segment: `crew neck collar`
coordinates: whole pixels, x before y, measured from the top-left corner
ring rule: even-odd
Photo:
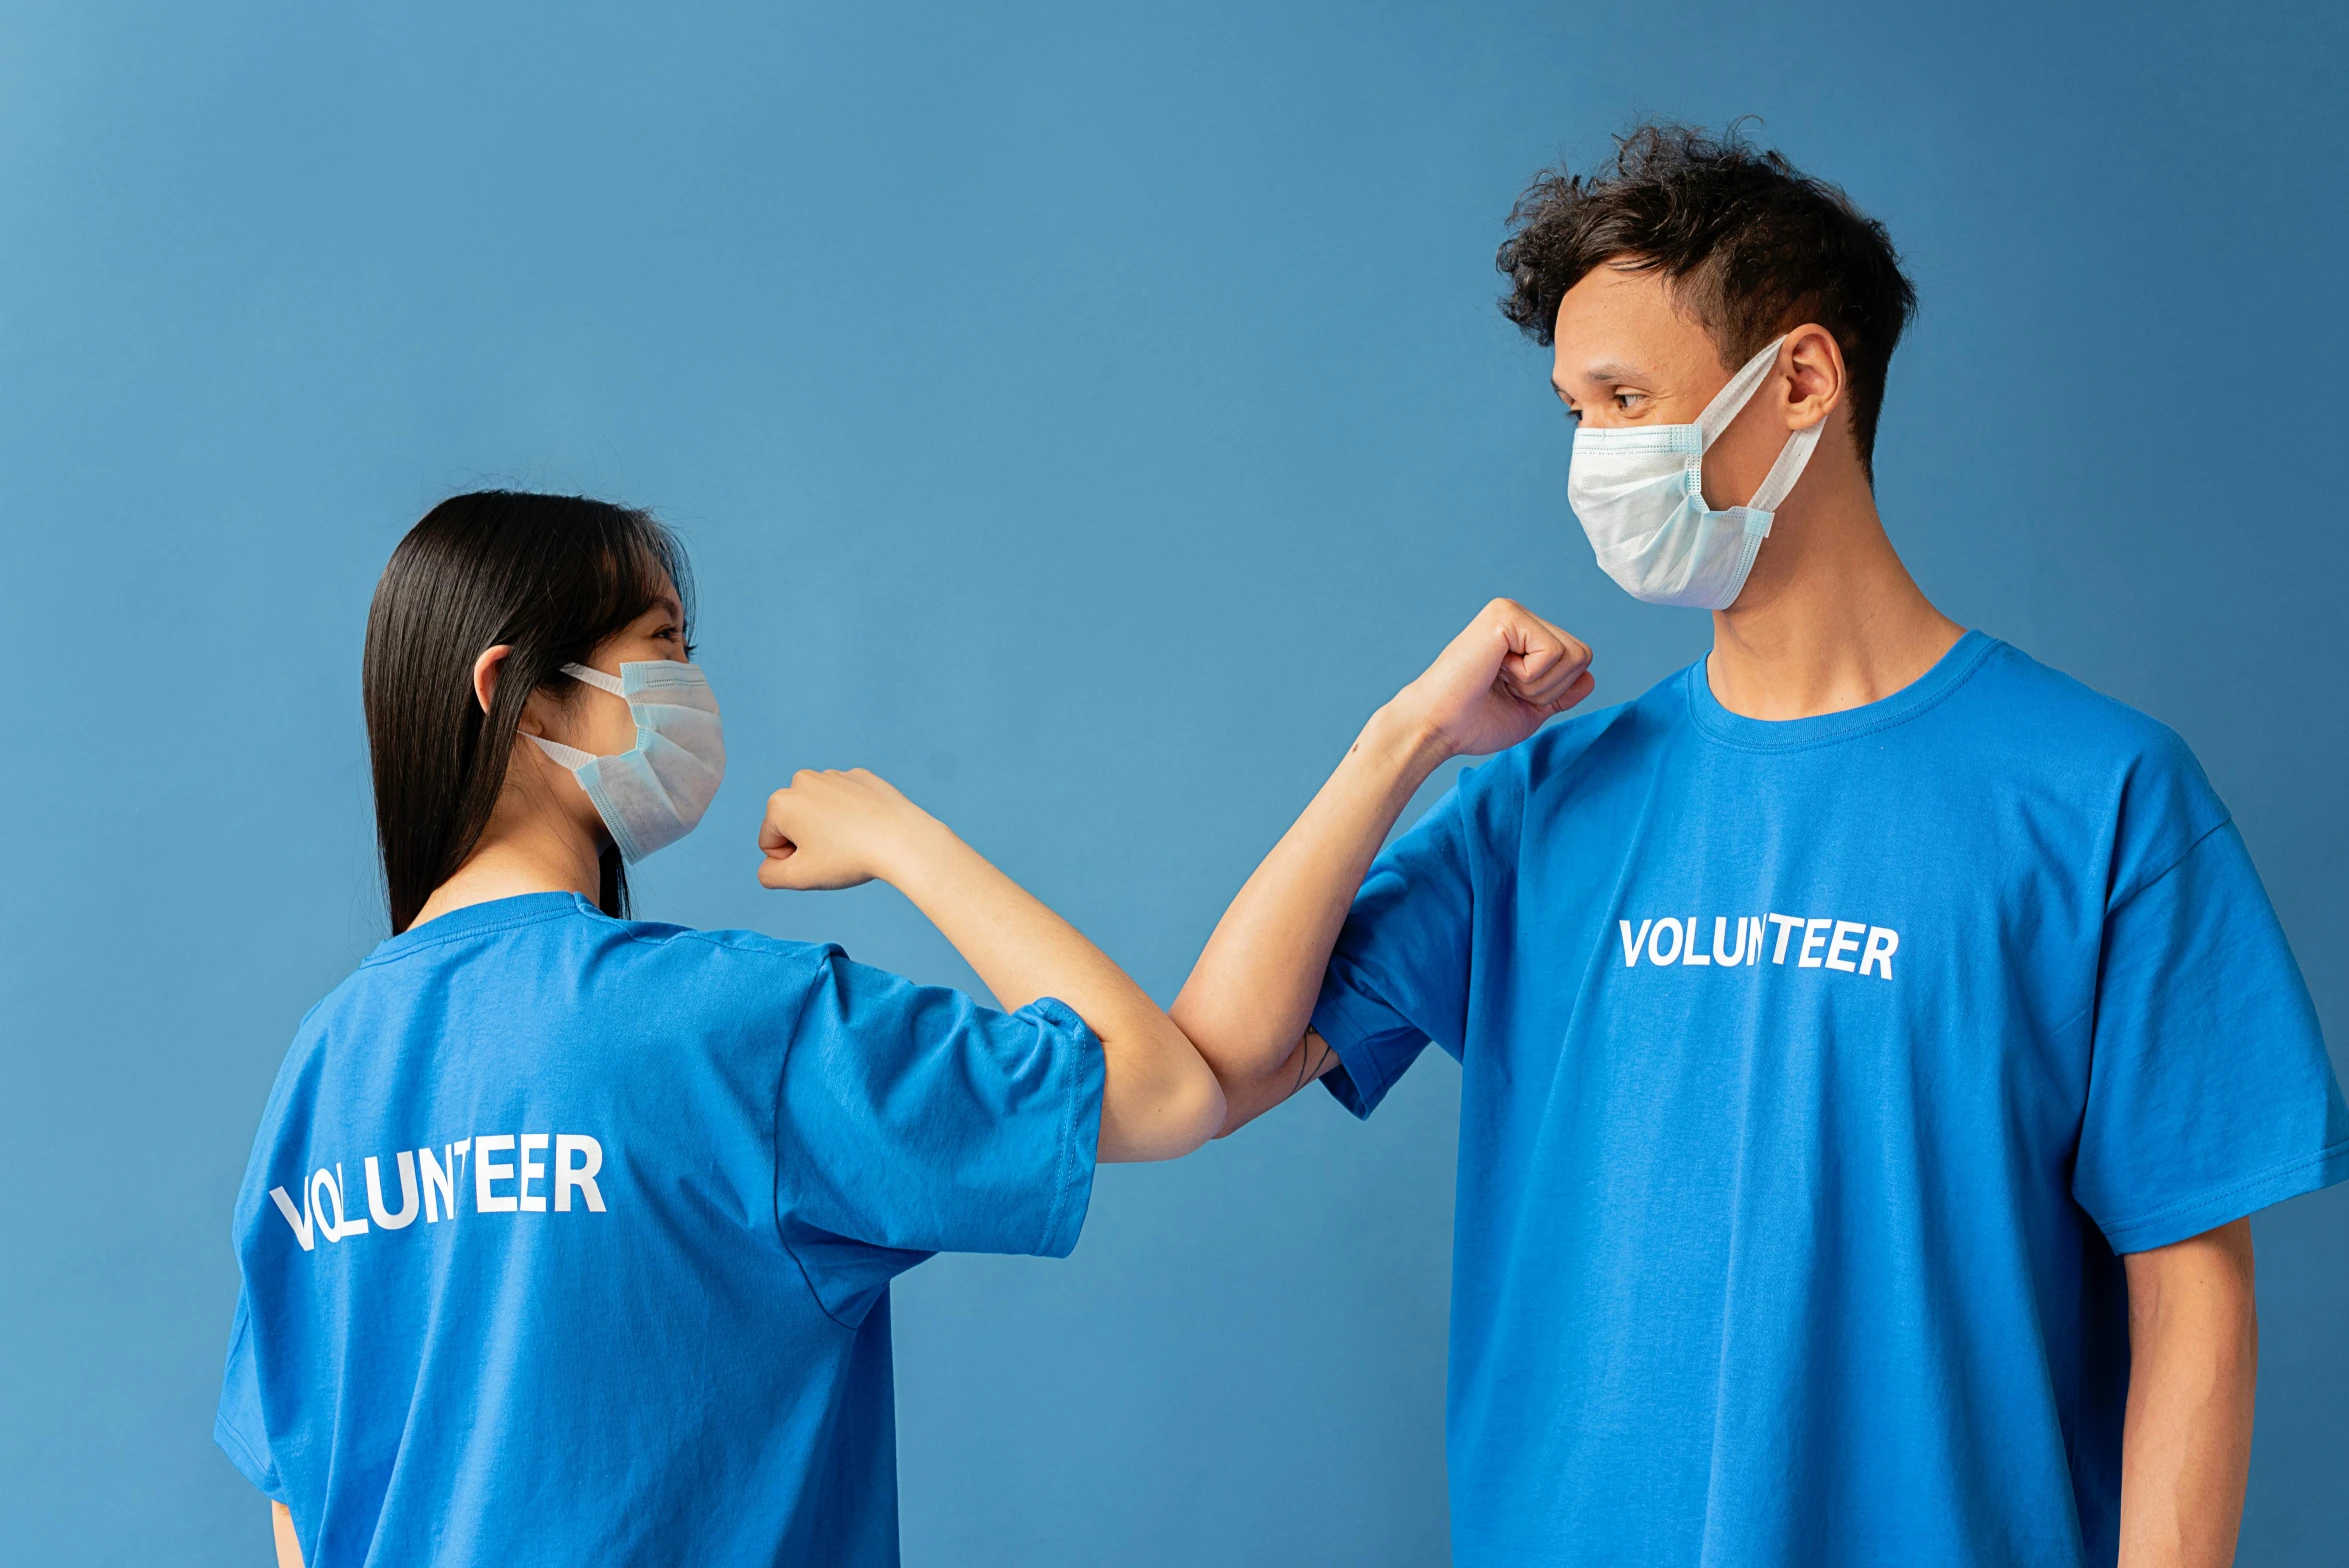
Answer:
[[[1726,710],[1710,689],[1706,659],[1699,659],[1682,673],[1692,720],[1710,738],[1741,749],[1783,751],[1826,744],[1900,724],[1927,711],[1958,688],[2000,644],[1992,637],[1971,628],[1925,673],[1909,685],[1877,701],[1846,710],[1791,720],[1760,720]]]
[[[551,891],[511,896],[460,907],[384,940],[364,962],[370,964],[448,940],[575,913],[601,916],[595,904],[571,891]]]

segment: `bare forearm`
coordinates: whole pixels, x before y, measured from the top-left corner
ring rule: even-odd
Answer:
[[[1240,1083],[1279,1072],[1295,1060],[1334,943],[1363,877],[1404,806],[1447,754],[1434,735],[1390,706],[1375,714],[1333,775],[1240,891],[1213,933],[1174,1005],[1173,1016],[1230,1090]]]
[[[1091,942],[934,818],[918,842],[911,843],[887,876],[954,945],[1005,1009],[1014,1010],[1047,995],[1056,996],[1088,1017],[1101,1013],[1095,1032],[1149,1004],[1129,980]]]
[[[2120,1568],[2224,1568],[2233,1561],[2248,1470],[2256,1380],[2257,1336],[2248,1221],[2238,1221],[2206,1235],[2126,1259],[2130,1294],[2131,1368],[2124,1436]]]
[[[1105,1160],[1162,1159],[1187,1153],[1220,1127],[1223,1111],[1220,1089],[1189,1041],[1127,974],[1081,933],[940,824],[933,824],[888,876],[960,952],[1006,1010],[1016,1009],[1049,994],[1078,1012],[1101,1040],[1107,1068],[1099,1156]]]

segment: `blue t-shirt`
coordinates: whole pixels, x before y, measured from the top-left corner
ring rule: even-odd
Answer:
[[[848,961],[838,948],[613,920],[573,894],[538,894],[465,907],[385,942],[305,1019],[271,1094],[235,1210],[234,1239],[243,1275],[215,1437],[263,1492],[289,1505],[309,1564],[895,1564],[897,1529],[888,1281],[937,1250],[1065,1255],[1075,1246],[1091,1194],[1103,1072],[1098,1041],[1070,1009],[1048,998],[1007,1015]]]
[[[1463,1067],[1447,1444],[1456,1563],[1462,1568],[1583,1563],[1762,1565],[2110,1564],[2115,1556],[2127,1342],[2123,1253],[2163,1246],[2349,1175],[2349,1123],[2303,983],[2237,832],[2183,743],[2164,727],[1975,632],[1910,688],[1861,709],[1785,723],[1733,716],[1712,697],[1701,662],[1626,705],[1557,724],[1475,772],[1376,861],[1344,927],[1313,1020],[1343,1062],[1324,1082],[1365,1116],[1432,1038]]]

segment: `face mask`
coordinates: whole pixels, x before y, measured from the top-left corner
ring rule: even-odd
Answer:
[[[576,663],[563,665],[563,673],[628,700],[636,726],[636,746],[624,753],[604,757],[536,736],[528,737],[557,762],[569,768],[596,808],[626,862],[633,863],[683,837],[697,825],[723,779],[725,754],[717,702],[703,673],[696,665],[671,661],[623,661],[618,678]]]
[[[1702,491],[1702,456],[1742,409],[1773,368],[1782,337],[1758,353],[1715,395],[1694,424],[1612,428],[1576,427],[1568,483],[1570,503],[1591,542],[1599,564],[1625,591],[1648,603],[1720,610],[1732,605],[1744,585],[1776,509],[1795,485],[1820,437],[1825,421],[1792,433],[1750,503],[1718,511],[1707,508]]]

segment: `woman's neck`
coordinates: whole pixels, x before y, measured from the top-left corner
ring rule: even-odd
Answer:
[[[482,839],[458,871],[436,888],[420,910],[410,929],[458,909],[494,900],[544,892],[573,892],[594,901],[601,892],[600,845],[586,830],[555,812],[509,813],[503,800]]]

